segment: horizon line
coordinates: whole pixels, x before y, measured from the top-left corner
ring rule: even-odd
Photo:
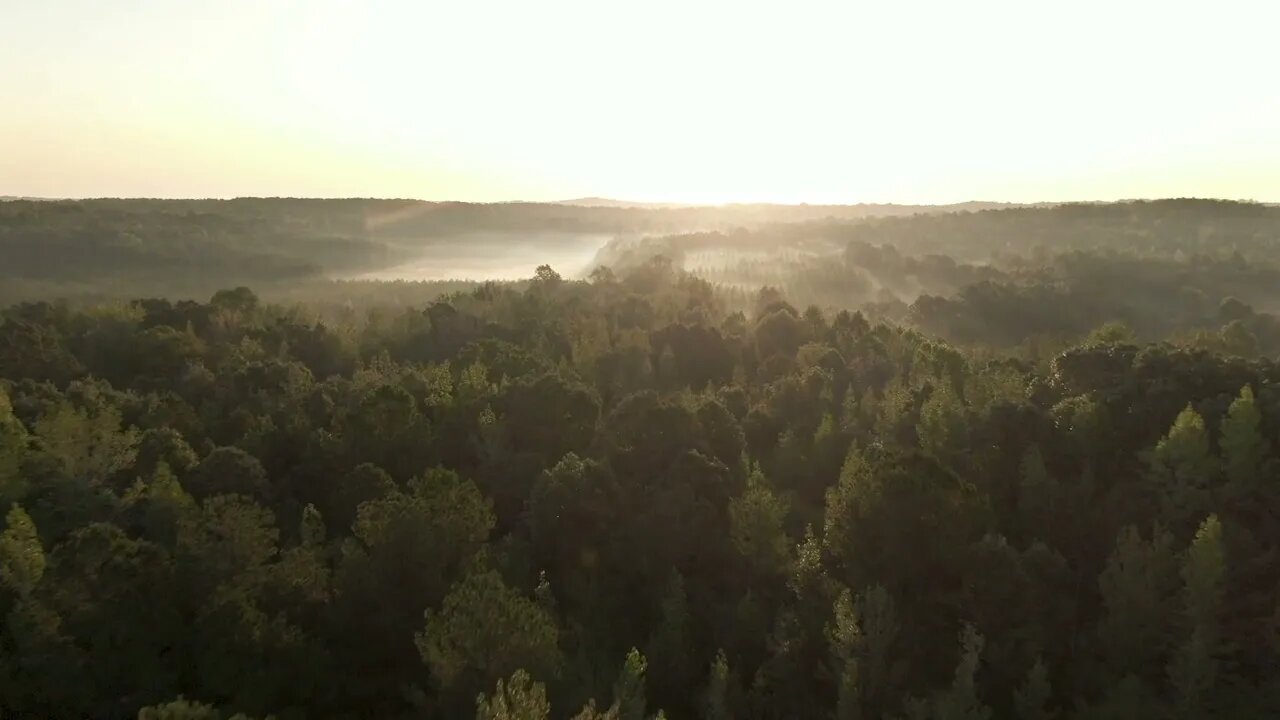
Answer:
[[[554,200],[524,200],[520,199],[490,200],[433,199],[410,197],[374,196],[239,195],[233,196],[88,196],[59,196],[0,195],[0,202],[150,201],[167,202],[200,201],[229,202],[241,200],[371,201],[471,205],[558,205],[570,207],[624,209],[668,209],[723,208],[758,206],[781,207],[948,207],[967,205],[995,205],[1013,208],[1024,207],[1095,204],[1118,204],[1186,200],[1274,206],[1278,202],[1253,199],[1205,196],[1175,196],[1019,201],[974,199],[949,202],[862,201],[854,202],[790,202],[768,201],[688,202],[670,201],[640,201],[600,196],[587,196]]]

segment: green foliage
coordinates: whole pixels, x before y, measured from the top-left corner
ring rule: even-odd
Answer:
[[[556,672],[560,663],[558,645],[559,633],[554,621],[543,609],[505,584],[495,571],[484,571],[471,574],[452,588],[438,611],[427,610],[425,629],[414,637],[418,649],[436,681],[446,687],[454,685],[466,671],[476,671],[485,685],[525,667],[542,675]]]
[[[735,549],[746,564],[762,577],[786,575],[791,561],[789,539],[785,531],[785,523],[788,512],[787,504],[772,491],[762,473],[756,467],[748,477],[746,489],[742,495],[731,500],[729,507],[731,540]]]
[[[92,484],[101,483],[118,471],[128,467],[134,460],[138,438],[134,429],[122,429],[121,413],[111,406],[91,412],[62,402],[41,416],[35,423],[34,434],[36,442],[43,456],[51,460],[65,476]]]
[[[588,702],[579,713],[573,716],[573,720],[619,720],[620,716],[617,704],[611,706],[603,712],[598,710],[593,699]]]
[[[1221,658],[1224,652],[1218,615],[1221,610],[1226,572],[1226,563],[1222,524],[1216,516],[1211,516],[1202,523],[1183,560],[1181,571],[1183,583],[1183,626],[1189,630],[1189,635],[1174,652],[1168,666],[1168,675],[1176,700],[1176,712],[1179,717],[1205,717],[1211,699],[1210,695],[1221,680]]]
[[[183,699],[180,699],[159,705],[142,708],[138,713],[138,720],[221,720],[222,716],[213,706],[191,702]]]
[[[1029,533],[1033,535],[1044,528],[1045,524],[1052,521],[1056,503],[1060,494],[1060,489],[1056,480],[1050,476],[1038,446],[1032,444],[1023,455],[1019,465],[1019,508],[1026,522]]]
[[[320,547],[325,541],[327,533],[323,518],[314,505],[308,504],[303,510],[300,526],[300,539],[303,546],[308,547]]]
[[[477,700],[476,720],[544,720],[549,716],[550,708],[543,685],[532,680],[528,673],[519,669],[507,680],[499,679],[492,698],[481,694]]]
[[[1209,501],[1209,492],[1217,466],[1209,452],[1209,436],[1203,419],[1189,404],[1178,416],[1170,430],[1157,444],[1151,455],[1150,466],[1155,489],[1165,515],[1180,524],[1203,512]]]
[[[1023,684],[1014,693],[1014,704],[1018,720],[1051,720],[1058,715],[1050,706],[1052,691],[1047,671],[1041,659],[1037,658],[1031,667]]]
[[[907,718],[929,720],[986,720],[992,717],[992,711],[980,701],[977,695],[976,676],[981,664],[981,656],[986,640],[972,625],[966,624],[960,634],[960,655],[950,687],[936,694],[932,699],[910,698],[904,703]]]
[[[645,677],[648,663],[644,655],[633,647],[627,654],[622,667],[613,686],[614,707],[619,720],[644,720],[647,703],[645,691]]]
[[[943,384],[935,387],[922,407],[917,432],[921,448],[938,458],[949,461],[964,452],[968,445],[968,421],[963,403],[949,385]]]
[[[137,720],[223,720],[224,715],[212,706],[180,699],[139,709]],[[252,720],[242,713],[226,716],[226,720]],[[270,715],[266,720],[272,720]]]
[[[691,695],[695,672],[692,618],[690,611],[683,577],[677,572],[673,572],[662,600],[658,624],[647,643],[644,655],[648,663],[647,684],[656,703],[669,705],[686,700]]]
[[[584,282],[543,267],[530,282],[461,285],[441,299],[436,285],[316,282],[282,306],[280,285],[220,291],[211,302],[23,303],[0,312],[0,500],[15,505],[0,535],[0,710],[15,717],[220,717],[231,712],[299,717],[516,717],[649,718],[655,716],[758,719],[829,718],[1271,717],[1277,704],[1276,520],[1280,511],[1271,446],[1280,417],[1273,362],[1243,356],[1280,351],[1280,321],[1263,310],[1280,281],[1270,208],[1190,202],[1006,212],[882,223],[826,223],[611,243],[600,255],[620,263]],[[103,203],[0,207],[0,257],[40,226],[116,228],[130,206],[135,238],[188,242],[198,256],[258,223],[277,229],[256,239],[290,259],[329,230],[362,246],[384,242],[365,212],[390,208],[378,202]],[[795,258],[743,263],[742,269],[803,290],[750,292],[680,271],[690,252],[742,243],[776,254],[778,242],[810,248]],[[487,209],[494,224],[518,216],[574,226],[583,212],[538,207]],[[432,205],[431,220],[386,222],[418,230],[477,210]],[[1248,263],[1221,255],[1222,236],[1251,252]],[[1135,332],[1087,334],[1117,317]],[[350,263],[317,248],[316,267]],[[59,214],[98,213],[96,227]],[[707,217],[757,217],[741,207]],[[666,261],[642,256],[656,247],[673,252]]]
[[[1270,454],[1270,443],[1262,436],[1260,428],[1261,414],[1256,402],[1252,388],[1247,385],[1241,389],[1238,397],[1232,402],[1222,423],[1219,444],[1221,449],[1224,474],[1233,493],[1241,494],[1256,488],[1261,481],[1265,462]]]
[[[0,504],[20,500],[27,491],[26,483],[22,473],[22,468],[28,449],[28,434],[25,427],[14,415],[9,397],[3,386],[0,386]]]
[[[463,480],[451,471],[433,470],[422,477],[411,481],[405,489],[361,504],[351,531],[365,552],[354,569],[378,572],[384,566],[389,573],[408,566],[414,568],[414,579],[426,593],[426,600],[440,597],[447,586],[448,575],[477,552],[488,535],[494,521],[489,503],[471,482]],[[384,577],[387,583],[403,582],[404,578]]]
[[[1133,330],[1123,322],[1115,321],[1110,321],[1097,328],[1088,335],[1084,342],[1091,345],[1124,344],[1131,343],[1136,339]]]
[[[143,529],[147,536],[171,546],[176,540],[180,525],[198,509],[197,503],[183,487],[168,465],[162,462],[150,477],[138,479],[123,496],[125,511],[135,525]]]
[[[0,535],[0,580],[12,591],[23,597],[29,596],[40,581],[46,568],[46,557],[34,524],[28,514],[19,506],[15,504],[6,515],[5,529]]]
[[[181,518],[177,531],[177,552],[190,559],[194,566],[203,570],[197,586],[211,590],[221,585],[240,587],[253,584],[260,579],[258,573],[277,554],[279,533],[271,512],[245,497],[236,495],[218,495],[210,498],[201,504],[199,512]]]
[[[723,650],[719,650],[711,665],[707,686],[703,700],[701,715],[702,720],[729,720],[733,717],[729,694],[730,672],[726,655]]]
[[[858,648],[859,674],[863,707],[878,708],[883,699],[885,687],[891,680],[890,673],[893,657],[892,650],[900,629],[896,607],[892,597],[881,585],[875,585],[858,594],[855,604],[855,610],[860,626],[861,635]]]
[[[857,613],[850,591],[846,588],[842,591],[835,604],[833,623],[827,628],[834,663],[837,668],[838,676],[835,716],[841,720],[857,720],[862,717],[861,695],[860,654],[864,643]]]
[[[1222,601],[1226,570],[1222,524],[1216,515],[1211,515],[1201,525],[1187,552],[1180,572],[1185,586],[1184,590],[1187,619],[1194,626],[1207,626],[1217,624],[1216,616]]]
[[[982,704],[977,695],[976,678],[985,641],[982,635],[971,625],[966,625],[960,634],[961,654],[951,688],[935,701],[935,716],[940,720],[983,720],[991,717],[991,710]]]
[[[1106,612],[1098,627],[1099,640],[1110,665],[1116,677],[1150,671],[1164,655],[1173,621],[1171,598],[1175,596],[1177,583],[1177,565],[1170,535],[1157,527],[1149,540],[1144,539],[1134,527],[1128,526],[1121,532],[1114,550],[1099,577],[1099,587]]]

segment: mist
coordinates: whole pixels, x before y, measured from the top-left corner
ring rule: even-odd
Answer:
[[[432,238],[428,241],[403,240],[402,253],[413,255],[412,259],[395,265],[338,279],[390,281],[438,281],[445,280],[512,281],[532,277],[538,266],[549,265],[566,277],[577,279],[585,277],[593,267],[598,253],[616,236],[595,233],[551,234],[499,233],[471,233],[453,236]]]

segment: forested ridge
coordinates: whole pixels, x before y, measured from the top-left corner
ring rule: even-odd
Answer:
[[[352,293],[351,286],[335,287],[331,280],[392,267],[430,252],[436,255],[474,243],[478,235],[499,238],[509,246],[528,241],[549,252],[578,237],[606,234],[624,236],[750,227],[767,222],[860,218],[940,211],[941,207],[889,205],[808,206],[738,205],[707,207],[591,207],[543,203],[475,203],[377,199],[238,198],[230,200],[93,199],[47,201],[0,198],[0,304],[30,299],[130,299],[140,295],[205,299],[218,289],[252,284],[262,295],[317,300],[337,292]],[[976,203],[950,207],[985,207],[993,204]]]
[[[1280,340],[1276,327],[1276,210],[1262,206],[1170,200],[1171,204],[1011,210],[840,223],[825,220],[703,235],[704,249],[794,238],[796,269],[781,289],[720,280],[676,250],[699,250],[668,236],[610,248],[615,265],[573,280],[544,265],[526,282],[463,284],[438,297],[396,284],[361,284],[362,297],[268,300],[246,286],[219,290],[204,300],[17,301],[0,312],[0,716],[19,718],[303,718],[914,719],[1271,718],[1280,714]],[[947,262],[932,253],[947,234],[957,238]],[[816,286],[841,302],[811,301]]]

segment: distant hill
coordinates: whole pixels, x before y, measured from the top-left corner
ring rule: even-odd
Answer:
[[[557,205],[592,208],[648,209],[716,208],[731,209],[751,208],[755,209],[812,208],[828,208],[834,215],[895,214],[918,212],[956,212],[1025,207],[1053,206],[1059,203],[1015,203],[984,201],[968,201],[959,203],[931,205],[917,205],[890,203],[854,203],[842,204],[734,203],[710,204],[659,202],[639,202],[599,197],[583,197],[553,202]]]
[[[620,200],[598,197],[584,197],[558,201],[552,204],[581,207],[604,208],[647,209],[697,207],[697,204],[677,203],[651,203]]]

